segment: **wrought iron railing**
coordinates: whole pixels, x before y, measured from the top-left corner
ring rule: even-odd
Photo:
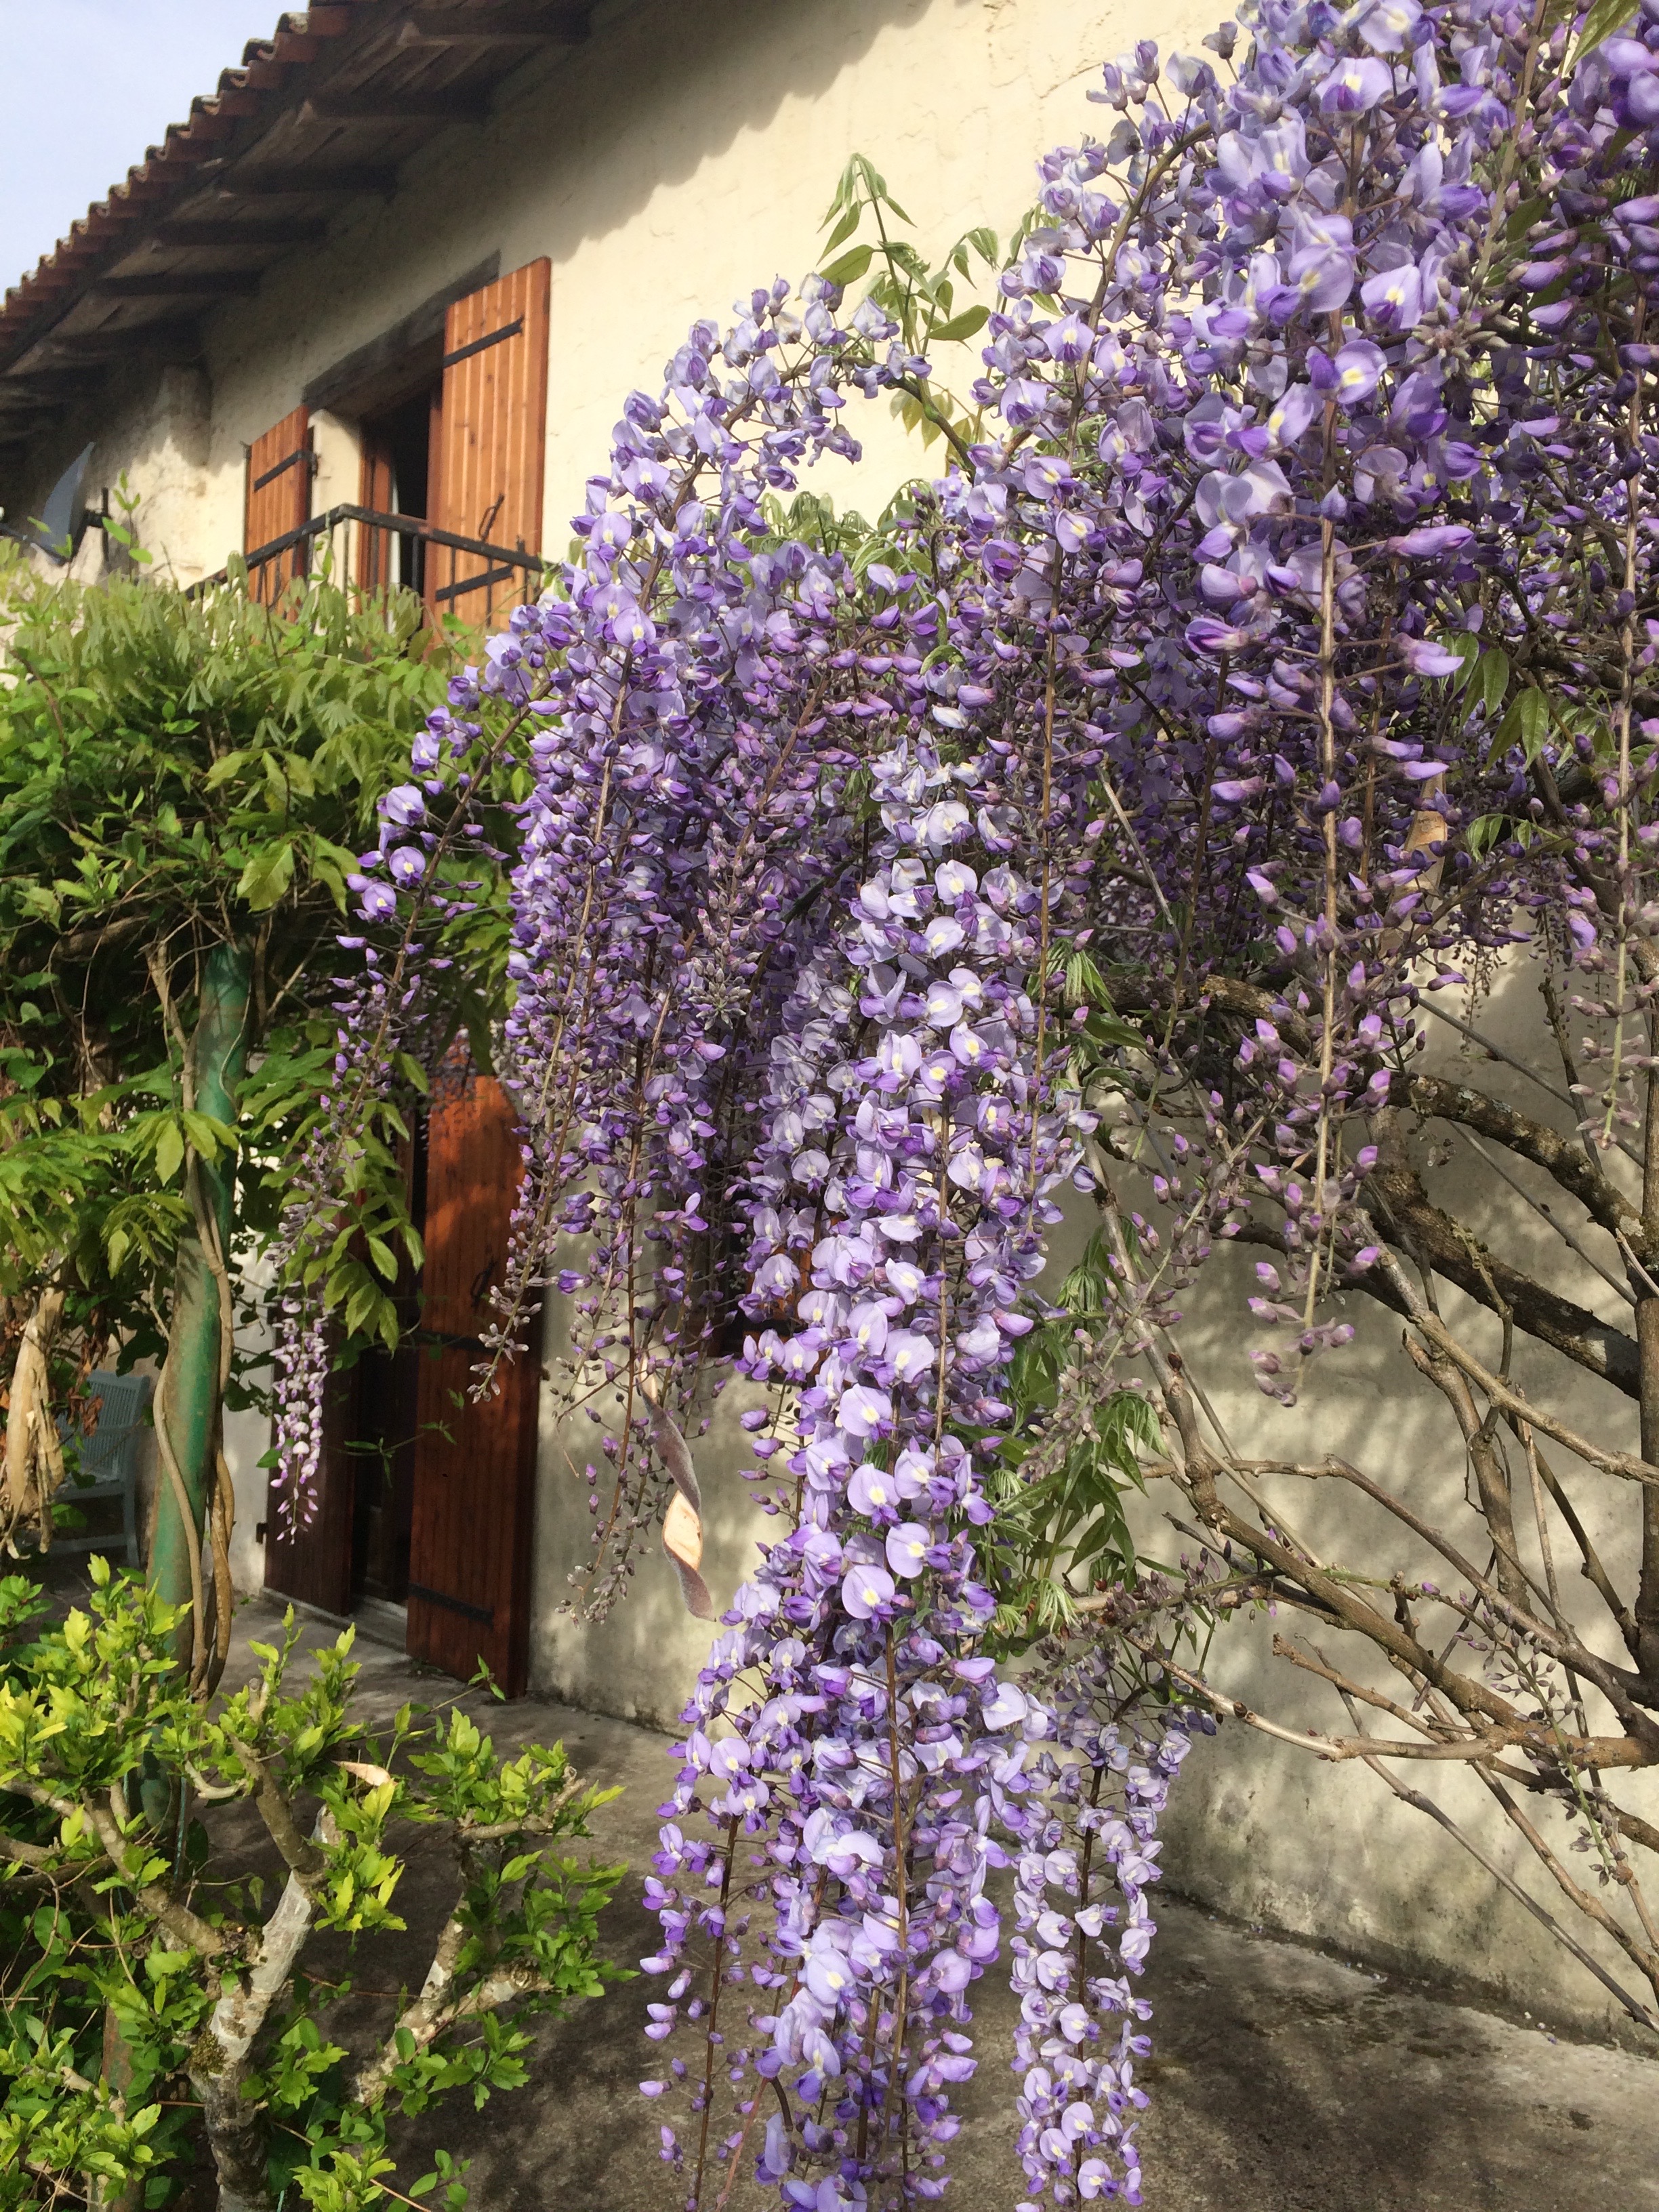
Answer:
[[[249,553],[188,589],[192,596],[222,586],[243,575],[250,594],[263,603],[275,602],[291,582],[325,569],[337,581],[369,594],[401,587],[414,592],[437,612],[454,611],[472,626],[482,626],[502,609],[537,597],[550,564],[524,549],[449,532],[420,519],[343,503]]]

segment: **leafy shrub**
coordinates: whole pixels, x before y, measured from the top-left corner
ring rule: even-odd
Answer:
[[[302,2202],[316,2212],[349,2212],[387,2202],[390,2124],[464,2090],[477,2103],[526,2080],[527,2020],[598,1995],[619,1971],[598,1957],[598,1920],[623,1871],[571,1855],[594,1811],[618,1793],[582,1787],[558,1745],[502,1758],[466,1712],[404,1705],[382,1737],[352,1717],[351,1631],[319,1655],[308,1679],[289,1680],[299,1635],[290,1612],[279,1644],[254,1644],[258,1678],[209,1706],[194,1698],[168,1644],[179,1615],[154,1592],[94,1559],[90,1608],[46,1626],[40,1592],[24,1577],[0,1580],[0,2209],[86,2201],[167,2203],[204,2126],[226,2207]],[[338,2017],[354,1980],[304,1966],[307,1945],[328,1933],[360,1945],[405,1929],[397,1905],[410,1843],[399,1823],[439,1832],[456,1867],[455,1891],[425,1974],[369,2049],[349,2048]],[[250,1809],[277,1861],[278,1882],[224,1869],[252,1825],[235,1810]],[[444,2154],[412,2191],[459,2207],[466,2195],[457,2162]]]

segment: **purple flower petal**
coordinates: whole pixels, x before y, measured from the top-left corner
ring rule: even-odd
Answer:
[[[888,1564],[894,1576],[908,1579],[919,1575],[927,1565],[926,1554],[933,1541],[929,1530],[919,1522],[901,1522],[889,1531],[886,1538],[885,1551]]]
[[[859,1565],[848,1572],[842,1583],[842,1602],[847,1613],[854,1619],[867,1620],[892,1601],[896,1590],[892,1577],[882,1568],[868,1565]]]
[[[1410,558],[1432,558],[1463,550],[1474,543],[1474,532],[1461,524],[1423,526],[1385,540],[1388,550]]]

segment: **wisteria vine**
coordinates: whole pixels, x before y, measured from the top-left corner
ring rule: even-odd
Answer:
[[[568,1405],[597,1427],[589,1609],[614,1601],[673,1489],[696,1502],[684,1439],[731,1373],[773,1395],[746,1415],[757,1497],[784,1526],[726,1613],[696,1689],[650,1899],[664,1929],[651,2033],[668,2052],[663,2146],[693,2208],[712,2204],[744,2161],[791,2206],[888,2206],[936,2196],[972,2053],[969,1993],[1003,1943],[989,1874],[1013,1869],[1024,2160],[1032,2202],[1138,2197],[1133,2075],[1158,1812],[1188,1742],[1170,1649],[1138,1633],[1048,1642],[1011,1673],[988,1557],[1019,1425],[1018,1484],[1037,1484],[1143,1358],[1170,1412],[1191,1403],[1164,1335],[1215,1241],[1273,1224],[1255,1304],[1263,1389],[1291,1401],[1304,1364],[1352,1334],[1334,1296],[1389,1269],[1367,1200],[1378,1150],[1364,1134],[1412,1068],[1424,990],[1546,937],[1603,982],[1582,1109],[1592,1144],[1619,1143],[1654,1060],[1647,1007],[1658,980],[1638,802],[1652,774],[1653,542],[1649,305],[1659,267],[1659,3],[1625,25],[1540,5],[1264,0],[1186,59],[1144,43],[1103,76],[1111,135],[1053,153],[984,333],[978,436],[859,546],[792,523],[781,500],[823,456],[855,456],[848,402],[927,387],[912,321],[822,276],[756,292],[730,330],[698,324],[654,395],[632,394],[579,523],[582,552],[455,688],[429,738],[462,760],[506,714],[528,730],[506,1049],[527,1164],[497,1342],[504,1356],[550,1286],[569,1317]],[[1033,1425],[1015,1381],[1022,1338],[1069,1323],[1039,1284],[1067,1186],[1099,1201],[1108,1244],[1089,1382]],[[1183,1007],[1237,1014],[1231,1051],[1200,1073],[1195,1123],[1158,1131]],[[1165,1213],[1163,1230],[1121,1209],[1110,1163],[1126,1138]]]

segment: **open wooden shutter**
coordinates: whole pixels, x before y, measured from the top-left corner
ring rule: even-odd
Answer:
[[[310,518],[313,456],[308,410],[301,405],[252,443],[247,463],[244,549],[250,556],[301,527]],[[305,572],[306,548],[300,544],[273,560],[258,565],[249,578],[253,595],[265,604],[276,596],[286,581]]]
[[[429,1115],[420,1365],[408,1593],[410,1655],[465,1680],[483,1659],[507,1695],[520,1696],[526,1686],[531,1554],[540,1364],[532,1354],[501,1363],[492,1397],[475,1403],[470,1394],[490,1315],[489,1290],[502,1277],[521,1163],[512,1108],[494,1079],[447,1072]]]
[[[550,263],[543,257],[464,297],[447,309],[432,520],[443,531],[533,553],[540,551],[550,329]],[[470,624],[481,627],[498,606],[516,605],[528,595],[523,570],[513,566],[438,545],[429,559],[428,593],[439,612],[453,611]]]

